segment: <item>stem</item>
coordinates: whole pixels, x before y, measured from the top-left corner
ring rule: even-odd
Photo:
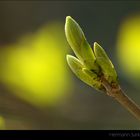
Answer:
[[[121,86],[114,86],[114,87],[109,84],[108,81],[103,78],[102,79],[102,85],[106,88],[107,94],[115,99],[123,106],[133,115],[139,120],[140,120],[140,107],[131,99],[124,93],[120,87]]]

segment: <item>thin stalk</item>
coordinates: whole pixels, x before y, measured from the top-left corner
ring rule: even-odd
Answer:
[[[106,88],[107,94],[115,99],[124,107],[134,116],[139,120],[140,120],[140,107],[130,98],[124,93],[120,87],[121,86],[114,86],[114,87],[109,84],[108,81],[106,81],[103,77],[102,79],[102,85]]]

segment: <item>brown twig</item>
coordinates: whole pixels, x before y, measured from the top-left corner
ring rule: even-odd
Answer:
[[[123,106],[132,114],[139,120],[140,120],[140,107],[131,99],[123,92],[119,85],[114,86],[110,85],[106,79],[102,78],[101,81],[103,86],[105,87],[107,94],[108,95],[114,98],[115,99]]]

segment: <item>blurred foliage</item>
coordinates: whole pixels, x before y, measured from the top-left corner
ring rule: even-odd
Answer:
[[[5,83],[11,91],[12,90],[18,96],[38,106],[50,105],[54,104],[59,100],[68,95],[68,92],[71,87],[70,77],[66,67],[65,57],[65,53],[68,51],[63,29],[63,24],[58,22],[54,22],[44,26],[36,32],[28,35],[24,36],[17,41],[17,43],[6,46],[0,50],[1,60],[1,82]]]
[[[4,118],[1,116],[0,117],[0,130],[2,130],[6,129],[5,122]]]
[[[120,66],[122,67],[123,71],[130,80],[132,83],[137,84],[139,85],[140,77],[140,14],[134,14],[136,15],[132,15],[124,19],[119,30],[117,46],[118,60],[119,58]]]

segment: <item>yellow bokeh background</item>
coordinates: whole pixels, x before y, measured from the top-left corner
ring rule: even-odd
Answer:
[[[58,22],[54,22],[43,26],[34,33],[28,34],[22,37],[15,43],[5,47],[0,50],[1,56],[1,76],[0,80],[14,93],[19,97],[35,105],[40,106],[53,105],[59,101],[64,97],[68,96],[69,92],[68,92],[71,87],[70,76],[67,70],[67,65],[65,59],[66,52],[68,52],[68,48],[64,34],[63,28],[63,24]]]
[[[130,15],[130,16],[124,19],[120,27],[118,35],[117,46],[117,52],[120,65],[123,71],[126,75],[127,77],[132,79],[133,81],[138,80],[140,80],[140,14],[133,14],[135,15]]]

